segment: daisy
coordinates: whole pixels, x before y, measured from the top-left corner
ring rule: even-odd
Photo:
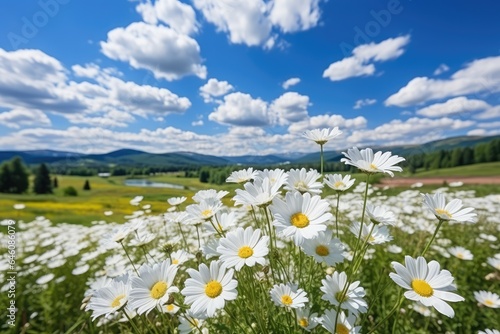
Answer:
[[[396,218],[393,212],[389,211],[386,207],[382,206],[374,206],[368,203],[366,206],[366,213],[369,218],[371,222],[377,225],[379,224],[384,225],[390,225],[394,226],[396,222]]]
[[[324,145],[325,144],[330,140],[342,134],[342,131],[339,130],[338,127],[336,127],[332,129],[326,128],[320,129],[316,129],[305,131],[301,136],[305,138],[315,142],[320,145]]]
[[[427,262],[422,256],[415,259],[409,256],[405,256],[405,267],[396,261],[391,263],[397,273],[390,273],[389,276],[396,284],[408,290],[404,294],[407,299],[420,302],[426,307],[432,306],[439,312],[451,318],[454,317],[454,310],[445,302],[457,302],[465,300],[460,296],[451,292],[457,290],[453,283],[453,278],[449,271],[440,269],[439,263],[435,261]]]
[[[457,246],[458,247],[454,247],[448,248],[448,252],[452,255],[462,260],[472,260],[473,258],[473,254],[468,250],[463,247]]]
[[[183,316],[179,317],[179,321],[180,323],[178,328],[180,334],[186,334],[191,332],[196,329],[197,331],[203,326],[205,317],[203,316],[192,314],[194,313],[189,310]]]
[[[170,259],[171,257],[172,264],[179,265],[180,265],[193,258],[193,255],[183,250],[179,250],[170,254]]]
[[[113,314],[122,308],[128,301],[130,289],[130,285],[126,282],[118,281],[114,280],[105,286],[93,292],[90,302],[85,309],[93,311],[92,316],[93,322],[98,316],[104,315],[107,317]]]
[[[225,238],[221,238],[217,250],[221,254],[220,259],[222,261],[226,264],[228,268],[234,267],[236,271],[240,271],[244,265],[252,267],[257,263],[264,265],[266,261],[265,258],[269,251],[268,246],[269,240],[268,236],[261,236],[261,230],[256,228],[255,232],[251,226],[244,229],[240,227],[233,232],[229,232]]]
[[[203,263],[199,265],[199,270],[191,269],[186,270],[190,276],[185,282],[185,287],[181,292],[185,297],[185,303],[191,305],[190,310],[197,315],[202,314],[206,312],[209,317],[213,317],[216,311],[225,307],[225,301],[235,300],[237,296],[237,287],[238,283],[233,277],[234,269],[227,270],[227,266],[223,263],[219,261],[212,261],[209,268]]]
[[[174,304],[166,304],[158,306],[159,310],[164,313],[174,314],[177,313],[180,308],[180,307]]]
[[[312,196],[308,193],[302,194],[298,192],[288,192],[286,195],[286,202],[276,197],[270,209],[273,214],[275,219],[273,223],[279,233],[281,233],[286,237],[291,237],[297,245],[301,245],[304,239],[311,239],[317,236],[319,232],[326,230],[326,222],[333,217],[329,210],[329,203],[316,195]]]
[[[198,191],[193,197],[193,200],[198,203],[200,203],[204,201],[212,201],[216,202],[219,201],[225,196],[230,193],[227,191],[217,191],[213,189],[210,189],[206,190],[202,190]]]
[[[318,318],[317,313],[312,313],[311,315],[311,312],[309,308],[305,307],[306,308],[300,308],[296,309],[296,317],[298,325],[303,329],[307,331],[311,331],[313,329],[320,323],[320,319]]]
[[[207,221],[211,219],[222,207],[222,201],[213,199],[207,199],[209,200],[204,200],[196,204],[191,204],[186,207],[186,211],[189,215],[188,219],[199,223],[203,221]]]
[[[311,239],[306,239],[302,245],[304,252],[309,255],[313,257],[316,262],[320,263],[325,262],[328,266],[333,266],[339,263],[343,262],[344,258],[342,252],[344,248],[341,242],[337,239],[333,237],[332,231],[328,230],[323,232],[319,232],[318,237]]]
[[[116,248],[114,247],[119,247],[119,244],[123,242],[132,231],[129,226],[125,225],[115,227],[111,232],[104,235],[101,240],[101,244],[107,249]]]
[[[230,175],[226,180],[226,182],[231,183],[244,183],[248,181],[253,180],[257,174],[257,171],[253,171],[253,170],[252,166],[250,168],[237,171],[233,171]]]
[[[349,189],[354,184],[355,180],[356,179],[351,179],[351,175],[345,175],[343,178],[341,174],[328,174],[330,175],[326,175],[323,181],[327,186],[334,190],[338,192],[343,192]]]
[[[390,151],[383,153],[379,151],[374,154],[372,149],[370,148],[360,150],[356,147],[349,149],[347,153],[341,152],[347,157],[340,160],[347,165],[352,165],[369,174],[378,173],[387,173],[392,177],[394,176],[393,171],[401,172],[402,168],[394,165],[396,164],[405,160],[405,159],[396,155],[392,156]]]
[[[474,296],[477,302],[481,304],[490,308],[500,308],[500,296],[497,294],[487,291],[482,290],[480,291],[474,292]]]
[[[221,233],[222,234],[226,233],[230,228],[236,225],[237,221],[236,214],[234,211],[229,212],[224,212],[218,211],[215,216],[215,221],[211,222],[205,222],[204,225],[207,231],[213,234]]]
[[[499,331],[495,329],[486,329],[483,331],[478,331],[478,334],[500,334],[500,331]]]
[[[380,244],[391,241],[393,239],[390,235],[387,226],[372,225],[374,223],[369,223],[367,224],[363,224],[361,235],[361,240],[367,240],[368,243],[372,245]],[[355,222],[350,226],[350,230],[356,237],[360,235],[359,234],[361,224],[359,222]]]
[[[477,220],[477,214],[472,212],[475,208],[466,208],[462,209],[462,201],[458,199],[454,199],[446,204],[446,198],[444,194],[438,192],[432,195],[428,194],[422,194],[424,201],[424,205],[428,207],[431,212],[435,215],[437,219],[444,221],[469,222],[474,224]]]
[[[324,293],[321,299],[328,301],[333,305],[338,306],[340,302],[340,307],[347,310],[351,313],[356,315],[360,312],[364,314],[367,310],[367,303],[363,298],[365,295],[365,290],[359,286],[360,281],[356,281],[350,284],[343,297],[343,293],[348,283],[346,272],[335,272],[331,275],[327,275],[325,279],[322,280],[322,287],[319,289]]]
[[[181,204],[186,201],[187,198],[183,196],[181,197],[174,197],[167,199],[168,203],[172,206],[177,206]]]
[[[281,186],[280,182],[273,185],[271,180],[267,177],[261,179],[257,179],[252,182],[248,182],[244,184],[245,191],[241,189],[236,189],[236,194],[233,198],[236,206],[239,205],[265,207],[269,205],[278,193]]]
[[[322,190],[323,186],[318,180],[321,176],[316,170],[312,169],[308,171],[304,168],[300,169],[291,169],[288,173],[288,177],[287,182],[284,188],[285,190],[292,191],[294,190],[303,193],[308,192],[312,194],[320,194]]]
[[[139,230],[134,234],[135,238],[130,241],[130,245],[133,246],[140,247],[138,246],[143,246],[155,239],[155,235],[143,230]]]
[[[257,171],[257,175],[255,178],[256,182],[258,180],[262,180],[266,178],[270,179],[270,185],[278,189],[286,183],[288,176],[288,174],[282,169],[276,168],[278,169],[271,170],[265,169],[262,171]]]
[[[139,270],[139,277],[131,277],[130,308],[137,311],[138,314],[148,313],[157,306],[165,304],[168,300],[171,293],[179,292],[179,289],[175,286],[172,285],[178,269],[178,265],[171,265],[170,258],[160,263],[154,264],[152,267],[148,265],[143,265]]]
[[[487,263],[493,267],[498,270],[500,270],[500,258],[492,257],[494,258],[487,258]]]
[[[270,292],[271,298],[276,306],[279,306],[287,308],[303,308],[308,301],[307,294],[303,289],[298,289],[297,285],[292,283],[284,284],[281,283],[277,285],[274,285]]]
[[[335,309],[330,309],[325,311],[325,314],[321,318],[321,322],[323,327],[331,333],[336,334],[356,334],[360,332],[361,326],[354,326],[356,319],[354,315],[352,314],[347,318],[344,312],[337,313]]]
[[[131,201],[130,199],[130,204],[136,206],[138,206],[143,199],[145,197],[141,196],[135,196]]]

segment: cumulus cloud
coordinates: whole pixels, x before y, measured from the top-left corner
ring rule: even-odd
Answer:
[[[235,92],[225,96],[221,105],[217,107],[215,111],[209,114],[209,120],[228,125],[249,126],[262,126],[269,125],[272,120],[268,112],[268,103],[259,98],[253,98],[251,95],[239,92]]]
[[[430,117],[440,117],[468,112],[472,112],[476,111],[483,110],[490,108],[489,104],[482,100],[472,99],[468,99],[462,96],[456,98],[450,99],[443,103],[436,103],[416,111],[416,114],[423,116]]]
[[[308,96],[302,95],[295,92],[287,92],[272,102],[270,106],[270,111],[275,114],[278,124],[283,125],[289,124],[293,122],[297,122],[302,120],[308,117],[308,111],[307,109],[310,104]]]
[[[301,82],[301,79],[296,77],[288,79],[284,83],[283,81],[282,87],[286,90],[292,86],[293,86]]]
[[[29,109],[18,108],[8,111],[4,112],[0,112],[0,124],[1,124],[10,128],[18,129],[22,126],[51,126],[51,121],[42,111],[34,109]]]
[[[200,87],[200,94],[203,98],[205,103],[214,102],[214,97],[219,97],[224,95],[234,89],[234,87],[226,81],[220,81],[214,78],[210,78],[204,86]]]
[[[375,104],[378,101],[375,99],[371,99],[368,98],[364,99],[360,99],[356,101],[354,106],[353,109],[359,109],[365,106],[367,106]]]
[[[174,30],[181,34],[190,35],[197,32],[199,28],[198,24],[196,20],[196,15],[194,9],[189,5],[176,0],[153,0],[153,2],[148,0],[137,5],[136,9],[146,23],[156,25],[160,22],[164,23]]]
[[[319,0],[274,0],[269,3],[271,8],[269,15],[269,18],[274,25],[278,26],[280,30],[286,33],[307,30],[317,25],[321,15],[319,7]]]
[[[404,52],[404,47],[410,42],[410,35],[394,38],[390,38],[379,43],[374,43],[374,42],[357,46],[353,51],[351,57],[347,57],[339,61],[332,63],[323,73],[323,78],[328,78],[332,81],[341,81],[352,77],[367,76],[372,76],[375,72],[375,67],[374,62],[383,62],[400,57]]]
[[[445,64],[440,64],[438,68],[433,72],[434,76],[435,74],[436,76],[441,74],[450,70],[450,68]]]
[[[146,69],[152,72],[157,79],[162,78],[170,81],[178,79],[188,75],[195,75],[205,80],[207,71],[205,66],[201,65],[202,60],[200,54],[200,48],[196,40],[173,29],[162,25],[152,25],[142,22],[135,22],[124,28],[116,28],[108,32],[107,41],[100,43],[101,50],[109,59],[117,60],[129,63],[133,68],[140,69]]]
[[[417,77],[413,79],[396,93],[386,99],[385,105],[403,107],[420,104],[429,101],[464,95],[481,93],[492,94],[500,91],[500,56],[495,57],[489,57],[476,60],[469,63],[462,69],[456,72],[448,79],[434,79],[426,77]]]
[[[339,127],[342,131],[346,131],[354,129],[364,128],[368,122],[364,117],[360,116],[351,119],[347,119],[340,115],[319,115],[307,118],[302,121],[291,124],[288,129],[289,132],[294,134],[301,133],[307,130],[311,130],[316,128],[335,127]]]

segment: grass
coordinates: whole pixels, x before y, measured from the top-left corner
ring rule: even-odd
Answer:
[[[500,176],[500,162],[492,162],[488,163],[485,163],[463,166],[426,171],[418,171],[412,176],[419,177],[449,176],[465,177],[486,176]]]

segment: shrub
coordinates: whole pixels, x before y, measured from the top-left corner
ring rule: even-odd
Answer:
[[[64,196],[78,196],[78,192],[77,191],[73,186],[69,186],[65,188],[64,187],[63,194],[64,192]]]

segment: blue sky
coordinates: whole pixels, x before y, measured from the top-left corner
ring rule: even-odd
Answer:
[[[108,1],[41,0],[37,1],[8,1],[0,14],[0,150],[52,149],[88,153],[101,153],[123,148],[131,148],[154,152],[191,151],[204,154],[233,155],[316,151],[316,147],[300,136],[305,130],[338,126],[344,134],[327,144],[327,149],[420,143],[456,135],[492,135],[500,133],[500,2],[492,0],[477,2],[466,1],[394,0],[374,1],[348,0],[194,0]]]

